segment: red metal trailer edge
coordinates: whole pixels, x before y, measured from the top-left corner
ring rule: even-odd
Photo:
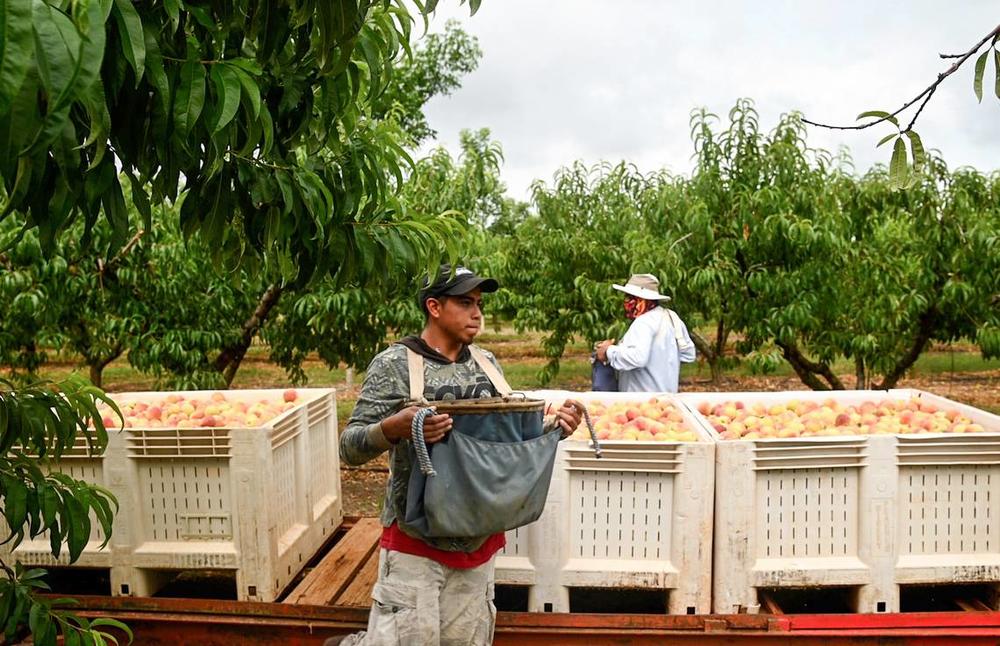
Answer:
[[[495,643],[499,645],[528,644],[697,644],[703,646],[793,644],[798,646],[863,644],[929,646],[962,645],[1000,645],[1000,612],[951,612],[859,615],[648,615],[626,614],[557,614],[504,612],[498,614]],[[151,598],[80,597],[78,611],[85,616],[113,616],[132,626],[138,645],[256,646],[260,645],[319,646],[327,637],[363,629],[367,619],[367,610],[354,608],[208,600]]]

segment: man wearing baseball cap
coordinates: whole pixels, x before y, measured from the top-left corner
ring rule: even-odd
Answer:
[[[405,337],[376,356],[368,368],[357,404],[340,440],[340,455],[345,463],[358,466],[389,451],[390,475],[383,507],[378,579],[372,591],[373,603],[366,632],[328,640],[328,644],[356,645],[465,644],[473,646],[491,644],[496,610],[492,602],[495,554],[506,545],[504,533],[472,538],[423,536],[418,528],[406,522],[409,480],[412,469],[409,447],[412,420],[421,407],[405,405],[410,396],[408,351],[423,358],[423,397],[428,401],[492,397],[498,394],[482,362],[488,362],[489,371],[501,371],[494,355],[471,344],[482,325],[482,295],[499,289],[496,279],[479,277],[469,268],[444,265],[421,285],[417,299],[425,314],[425,327],[419,335]],[[569,436],[580,423],[582,405],[569,399],[543,429]],[[428,445],[442,441],[452,429],[453,421],[448,414],[434,414],[424,419],[423,434]],[[455,505],[463,505],[462,491],[455,491]]]
[[[622,341],[616,345],[613,338],[596,344],[596,359],[608,364],[618,372],[619,390],[625,392],[678,392],[680,364],[693,362],[696,357],[695,348],[685,325],[676,314],[664,305],[671,297],[659,294],[659,280],[651,274],[633,274],[625,285],[613,284],[613,288],[625,294],[624,307],[626,315],[632,322]]]

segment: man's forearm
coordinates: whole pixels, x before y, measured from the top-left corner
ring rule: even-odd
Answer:
[[[350,465],[361,465],[377,457],[389,449],[392,445],[386,437],[381,428],[379,421],[367,425],[359,423],[349,424],[342,434],[340,442],[340,452],[343,462]]]

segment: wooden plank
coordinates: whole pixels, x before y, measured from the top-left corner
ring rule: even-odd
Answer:
[[[775,615],[784,615],[784,614],[780,606],[774,598],[766,591],[761,590],[758,593],[762,609],[766,614]]]
[[[283,603],[315,605],[326,605],[335,600],[353,580],[374,553],[377,561],[377,548],[382,529],[378,518],[363,518],[358,520],[348,532],[287,597]]]
[[[962,611],[991,611],[992,609],[980,599],[970,598],[972,599],[956,599],[955,602]]]
[[[339,607],[369,607],[371,603],[371,593],[378,576],[378,553],[373,553],[353,581],[348,585],[341,595],[337,597],[331,605],[335,605]]]

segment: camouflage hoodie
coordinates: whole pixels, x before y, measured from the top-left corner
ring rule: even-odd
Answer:
[[[381,517],[382,525],[388,527],[396,520],[402,530],[436,548],[451,551],[471,552],[481,546],[488,537],[468,538],[430,538],[422,536],[403,524],[409,480],[412,466],[409,455],[409,440],[402,440],[393,446],[385,437],[380,427],[380,422],[400,410],[409,398],[409,385],[406,346],[424,357],[424,397],[429,401],[472,399],[497,395],[494,386],[476,363],[468,349],[464,347],[455,363],[426,345],[420,337],[407,337],[377,355],[368,368],[359,397],[350,419],[340,438],[340,455],[345,464],[361,465],[389,450],[390,475]],[[491,353],[484,351],[488,359],[499,369],[499,364]]]

